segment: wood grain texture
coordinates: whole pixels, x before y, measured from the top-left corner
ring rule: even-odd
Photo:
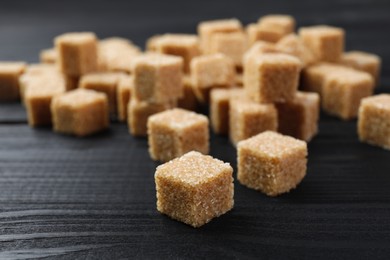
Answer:
[[[346,122],[321,114],[320,133],[309,145],[308,175],[296,190],[276,198],[269,198],[235,182],[235,205],[234,210],[199,229],[194,229],[159,214],[155,208],[155,191],[153,175],[157,164],[149,159],[146,140],[129,136],[126,125],[113,122],[109,131],[84,139],[54,134],[49,128],[30,129],[26,124],[25,109],[19,104],[0,104],[0,259],[54,258],[59,259],[100,259],[139,258],[143,259],[190,258],[330,259],[388,259],[390,255],[390,152],[358,142],[355,121]],[[259,16],[270,13],[290,13],[296,17],[299,26],[322,23],[345,27],[347,31],[347,48],[364,50],[380,54],[384,60],[381,86],[376,92],[390,92],[390,54],[388,29],[390,25],[389,4],[388,0],[298,1],[220,1],[207,2],[155,1],[145,0],[141,2],[113,1],[19,1],[3,1],[0,10],[0,60],[25,60],[36,63],[39,50],[51,46],[53,37],[63,32],[89,30],[96,31],[99,37],[121,36],[130,38],[141,46],[150,35],[166,32],[195,32],[196,24],[201,20],[230,17],[237,17],[245,23],[256,21]],[[211,155],[228,162],[236,169],[236,151],[225,137],[211,135]]]

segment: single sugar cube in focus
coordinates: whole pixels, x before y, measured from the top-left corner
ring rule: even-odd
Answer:
[[[220,216],[231,210],[234,205],[234,199],[233,170],[230,164],[195,151],[192,151],[182,156],[157,167],[155,174],[155,178],[157,202],[157,210],[162,213],[174,219],[195,227],[199,227]]]
[[[288,192],[299,184],[306,175],[307,163],[307,144],[303,141],[271,131],[267,131],[240,142],[237,144],[238,162],[238,171],[237,178],[240,183],[248,187],[262,192],[269,196],[276,196],[280,194]]]

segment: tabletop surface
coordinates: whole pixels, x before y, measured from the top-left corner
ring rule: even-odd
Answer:
[[[154,174],[157,164],[149,158],[146,139],[131,137],[125,124],[112,122],[109,131],[83,139],[53,133],[50,128],[31,129],[26,123],[25,109],[18,103],[0,105],[0,259],[16,258],[103,259],[134,258],[258,258],[263,259],[348,258],[355,259],[390,258],[390,152],[358,142],[355,120],[347,122],[322,114],[318,134],[308,146],[309,152],[307,176],[298,188],[287,194],[274,198],[246,188],[235,181],[235,205],[233,210],[197,230],[158,213],[156,209]],[[346,50],[356,49],[376,53],[384,59],[380,87],[376,89],[377,93],[390,92],[390,14],[390,5],[387,0],[269,1],[102,1],[40,1],[3,1],[0,10],[0,60],[23,60],[37,63],[39,50],[52,46],[53,37],[67,31],[95,31],[99,37],[119,36],[129,38],[142,47],[149,36],[160,33],[171,32],[195,33],[197,23],[202,20],[237,17],[245,24],[256,21],[262,15],[273,13],[288,13],[296,17],[298,26],[326,24],[344,27],[347,33]],[[236,151],[226,138],[211,134],[211,155],[231,164],[236,170]]]

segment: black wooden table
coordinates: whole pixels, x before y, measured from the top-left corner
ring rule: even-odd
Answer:
[[[157,164],[149,159],[146,140],[130,137],[126,125],[112,122],[110,131],[83,139],[55,134],[48,128],[32,129],[27,126],[24,108],[19,104],[0,104],[0,259],[33,257],[69,259],[166,258],[248,258],[273,259],[288,258],[297,259],[308,258],[312,259],[357,258],[390,258],[390,152],[358,142],[356,131],[356,121],[344,122],[322,114],[319,134],[309,145],[308,175],[295,191],[276,198],[270,198],[235,183],[235,206],[232,211],[199,229],[194,229],[159,214],[156,210],[154,172]],[[376,92],[390,92],[390,5],[388,0],[268,1],[155,1],[58,1],[13,1],[0,2],[0,60],[24,60],[37,63],[39,50],[50,47],[54,36],[67,31],[95,31],[99,37],[118,36],[129,38],[142,47],[146,38],[154,34],[168,32],[194,32],[198,21],[209,19],[237,17],[245,23],[256,21],[259,16],[271,13],[288,13],[295,16],[299,25],[327,24],[344,27],[347,32],[347,49],[359,49],[379,54],[384,59],[381,85]],[[225,137],[211,135],[211,155],[235,165],[236,152]]]

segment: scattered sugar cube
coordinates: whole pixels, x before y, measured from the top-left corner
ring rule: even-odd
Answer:
[[[378,56],[374,54],[369,53],[360,51],[350,51],[348,52],[347,52],[342,55],[340,63],[346,66],[348,66],[358,70],[366,72],[372,75],[376,83],[377,84],[379,80],[379,76],[381,68],[381,58]]]
[[[234,63],[237,68],[242,68],[242,62],[243,56],[245,52],[248,48],[248,43],[246,34],[243,32],[235,32],[231,33],[216,33],[211,36],[210,43],[210,53],[220,53],[224,54],[232,59]]]
[[[322,25],[317,26],[303,27],[299,29],[299,35],[302,40],[306,46],[310,49],[318,61],[334,62],[338,62],[340,59],[344,50],[344,41],[345,34],[343,29],[341,28],[334,27]]]
[[[322,95],[322,91],[323,87],[326,77],[335,72],[337,73],[341,73],[345,70],[347,74],[352,69],[336,64],[321,62],[323,63],[317,63],[313,65],[309,66],[302,70],[301,80],[301,84],[302,90],[310,92],[315,92]]]
[[[200,54],[199,40],[197,35],[185,34],[166,34],[154,39],[153,45],[153,50],[160,53],[172,55],[179,56],[183,58],[183,69],[186,74],[190,71],[190,62],[192,59]]]
[[[98,66],[100,71],[111,71],[131,73],[131,65],[133,59],[141,54],[141,50],[130,41],[126,39],[118,37],[112,37],[101,40],[98,45]]]
[[[293,99],[297,90],[300,70],[301,70],[302,63],[295,57],[287,54],[271,53],[266,53],[261,55],[257,55],[245,60],[244,79],[244,86],[249,96],[253,97],[255,101],[264,103],[281,102],[287,101]]]
[[[54,97],[51,105],[51,109],[53,121],[53,128],[55,132],[75,135],[81,137],[87,136],[101,131],[109,127],[109,116],[107,95],[93,90],[83,89],[76,89]]]
[[[164,103],[174,99],[180,98],[183,94],[182,79],[183,58],[176,56],[160,54],[145,54],[135,58],[133,62],[134,88],[134,96],[141,101],[147,101],[155,103]]]
[[[249,46],[251,46],[258,41],[261,41],[261,33],[259,32],[257,23],[252,23],[247,25],[245,30],[248,38],[248,42]]]
[[[95,34],[91,32],[76,32],[72,33],[66,33],[56,37],[55,40],[55,47],[57,52],[58,58],[58,64],[61,71],[65,74],[73,76],[79,76],[88,73],[97,71],[98,68],[97,39]]]
[[[262,132],[269,130],[276,131],[278,126],[278,117],[276,107],[272,104],[260,104],[243,97],[239,98],[235,95],[232,95],[230,100],[229,107],[229,134],[231,142],[235,145],[240,141],[246,139],[255,135]]]
[[[225,163],[210,156],[205,155],[192,151],[178,158],[157,167],[155,176],[157,203],[157,210],[162,213],[174,219],[185,223],[194,227],[199,227],[209,222],[214,218],[226,213],[233,208],[234,200],[233,170],[229,163]]]
[[[358,122],[358,133],[360,141],[368,143],[374,145],[382,147],[385,149],[390,150],[390,94],[381,94],[374,96],[365,98],[361,101],[359,109]]]
[[[128,117],[127,119],[129,131],[133,136],[140,137],[147,137],[147,123],[149,116],[163,111],[175,107],[176,104],[174,102],[160,103],[154,103],[145,101],[141,101],[137,99],[132,95],[129,103],[128,104]]]
[[[294,56],[298,58],[302,63],[304,67],[314,63],[316,59],[314,55],[311,51],[296,34],[289,34],[281,39],[276,43],[275,48],[281,52],[283,52]]]
[[[15,101],[19,99],[20,95],[19,77],[20,77],[26,68],[26,64],[23,62],[0,62],[0,101]]]
[[[152,159],[165,162],[180,156],[192,150],[200,152],[207,155],[209,151],[209,131],[208,127],[209,123],[206,116],[182,109],[175,108],[150,116],[147,123],[148,133],[149,153]]]
[[[362,98],[372,95],[374,87],[374,82],[372,77],[369,73],[353,70],[352,69],[348,71],[344,71],[334,72],[326,76],[322,92],[322,108],[328,113],[339,117],[345,120],[356,118],[360,102]]]
[[[295,28],[295,22],[294,18],[288,15],[266,15],[268,16],[261,17],[258,22],[257,27],[257,39],[273,43],[275,43],[285,36],[293,32]]]
[[[49,48],[51,49],[46,49],[41,51],[40,54],[40,59],[41,63],[51,64],[55,64],[57,62],[58,56],[55,48]]]
[[[282,134],[291,136],[308,142],[317,134],[318,130],[318,124],[320,108],[320,98],[317,93],[309,92],[302,92],[298,91],[294,99],[290,101],[281,103],[275,103],[278,113],[278,132],[282,133]]]
[[[206,54],[210,54],[211,39],[214,34],[217,33],[226,33],[239,32],[243,31],[242,25],[240,21],[236,19],[224,19],[220,20],[204,21],[200,23],[199,24],[197,30],[200,37],[201,43],[201,47],[202,51]]]
[[[269,196],[276,196],[289,191],[297,186],[302,180],[306,174],[307,162],[307,146],[306,142],[299,140],[270,131],[267,131],[246,140],[239,142],[237,146],[237,150],[238,156],[237,160],[238,170],[237,178],[240,183],[248,187],[262,192]]]
[[[110,114],[116,114],[117,110],[117,88],[121,78],[125,76],[125,75],[121,73],[109,72],[105,72],[101,73],[93,73],[87,74],[81,77],[79,85],[80,89],[81,88],[89,89],[105,93],[108,99],[109,107]]]
[[[118,112],[117,110],[118,116],[118,120],[122,122],[126,122],[128,117],[127,113],[128,107],[129,102],[130,102],[132,90],[133,88],[133,80],[132,76],[130,76],[126,75],[121,77],[118,83],[117,92],[117,104]]]
[[[177,102],[179,108],[182,108],[187,110],[194,111],[196,110],[198,105],[197,98],[192,85],[191,78],[189,75],[184,75],[183,78],[183,97],[179,98]]]
[[[221,54],[212,54],[210,55],[204,55],[196,57],[191,61],[191,71],[192,83],[196,93],[198,97],[201,102],[208,102],[209,98],[209,93],[212,88],[229,88],[235,84],[235,79],[236,75],[234,63],[230,58],[225,55]]]
[[[28,123],[29,125],[34,127],[39,126],[48,126],[52,124],[51,104],[54,97],[63,93],[66,91],[64,81],[56,76],[50,75],[46,75],[29,82],[25,90],[24,95],[24,101],[26,106]]]
[[[227,134],[229,131],[229,107],[230,93],[230,89],[213,89],[210,94],[210,118],[211,124],[213,131],[217,134]]]
[[[23,74],[19,78],[19,90],[21,99],[23,104],[25,104],[25,92],[29,85],[33,84],[38,81],[42,81],[42,83],[35,83],[38,84],[43,84],[45,85],[47,81],[52,80],[58,82],[55,84],[61,82],[66,90],[66,83],[65,78],[63,74],[59,72],[54,64],[33,64],[28,66],[27,66]]]
[[[254,56],[257,56],[266,53],[280,53],[280,52],[275,46],[275,44],[263,41],[258,41],[252,45],[244,54],[243,57],[243,61],[244,63],[250,58]]]
[[[64,77],[66,88],[67,91],[73,90],[79,87],[80,76],[72,76],[64,74],[61,75]]]

